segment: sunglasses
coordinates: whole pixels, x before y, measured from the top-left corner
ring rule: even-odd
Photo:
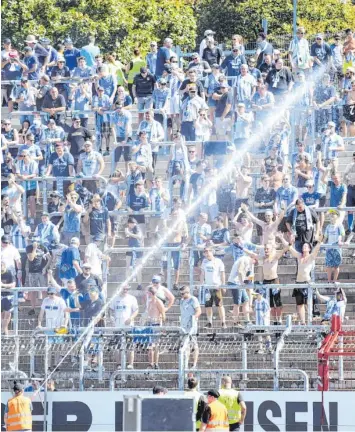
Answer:
[[[304,32],[297,32],[297,34],[301,34],[304,35],[306,33]]]
[[[322,38],[316,38],[316,40],[322,40]]]
[[[5,126],[11,126],[11,123],[4,123]]]
[[[199,58],[196,57],[192,58],[192,60],[199,60],[197,59]]]
[[[174,61],[176,60],[172,61],[170,62],[172,63],[178,63],[178,61]]]
[[[195,151],[189,151],[189,153],[195,153]]]

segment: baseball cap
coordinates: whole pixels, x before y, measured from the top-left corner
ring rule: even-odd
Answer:
[[[104,88],[102,86],[98,86],[97,89],[99,91],[104,91]]]
[[[141,67],[140,70],[141,73],[145,73],[149,70],[145,67]]]
[[[28,46],[26,46],[23,51],[26,52],[32,52],[32,48]]]
[[[73,42],[71,38],[70,37],[66,37],[64,40],[64,44],[72,44]]]
[[[208,391],[207,394],[207,395],[212,396],[216,398],[219,398],[220,396],[220,392],[219,394],[218,390],[214,389],[212,389]]]
[[[55,120],[53,119],[49,119],[48,121],[48,125],[49,123],[54,124],[55,124]]]
[[[21,80],[21,82],[28,82],[28,78],[26,77],[22,77]]]
[[[158,83],[163,84],[167,84],[167,82],[165,78],[160,78],[158,81]]]
[[[11,39],[7,38],[5,38],[3,42],[3,44],[10,44],[11,43]]]
[[[45,216],[49,216],[49,213],[47,212],[42,212],[42,217]]]
[[[75,237],[73,237],[70,242],[71,244],[76,243],[74,244],[79,244],[80,243],[79,238]]]
[[[72,118],[72,121],[80,120],[80,117],[78,115],[74,115]]]
[[[332,121],[329,121],[327,124],[327,126],[334,127],[337,125]]]
[[[245,107],[245,104],[241,102],[237,104],[237,107]]]
[[[340,212],[336,209],[331,209],[327,212],[330,214],[335,214],[339,216],[340,214]]]
[[[89,263],[85,263],[81,266],[84,268],[91,268],[91,265]]]
[[[265,215],[271,215],[272,216],[273,215],[273,211],[271,209],[267,209],[265,212]]]
[[[229,87],[228,83],[224,82],[222,84],[221,82],[220,88],[229,88]]]
[[[214,35],[215,33],[213,30],[209,29],[208,29],[204,32],[204,36]]]
[[[316,39],[323,39],[323,35],[320,33],[319,32],[316,36]]]
[[[305,186],[313,186],[314,185],[314,181],[312,180],[307,180],[305,184]]]
[[[99,289],[98,291],[97,287],[93,286],[91,286],[88,291],[91,292],[99,293]]]
[[[1,242],[4,243],[11,243],[11,239],[9,235],[3,235],[1,238]]]
[[[56,294],[57,293],[56,288],[52,287],[48,287],[47,292],[48,293],[52,293]]]
[[[221,66],[218,64],[216,63],[212,65],[212,68],[217,69],[221,69]]]
[[[134,184],[137,185],[144,185],[144,181],[143,180],[139,180]]]
[[[155,283],[160,283],[161,281],[161,277],[158,275],[154,275],[152,278],[152,282]]]
[[[51,42],[49,38],[43,37],[39,39],[40,42],[44,44],[50,44],[50,42]]]

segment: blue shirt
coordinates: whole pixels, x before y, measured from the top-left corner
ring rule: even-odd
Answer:
[[[80,232],[80,230],[81,212],[78,213],[73,210],[69,205],[67,205],[64,212],[64,219],[63,232],[68,233],[75,233]]]
[[[164,107],[168,96],[169,92],[168,88],[164,89],[161,89],[157,88],[158,89],[154,89],[152,97],[153,97],[154,108],[156,109],[160,109]]]
[[[304,201],[307,206],[315,205],[317,201],[321,198],[321,194],[317,192],[314,191],[313,193],[306,192],[302,194],[302,197]]]
[[[21,154],[22,150],[28,150],[29,153],[31,157],[37,157],[41,155],[41,151],[39,146],[34,144],[30,145],[24,144],[19,147],[19,154]]]
[[[69,153],[65,152],[60,158],[57,153],[52,153],[49,158],[49,162],[52,166],[52,175],[55,177],[67,177],[70,175],[69,172],[69,165],[74,166],[74,161],[73,156]]]
[[[99,240],[103,240],[104,239],[106,234],[107,234],[107,225],[109,217],[108,210],[105,208],[98,209],[94,208],[93,209],[89,215],[90,221],[90,234]]]
[[[80,259],[80,255],[79,251],[77,247],[69,246],[71,247],[69,247],[63,251],[61,259],[60,270],[59,274],[60,278],[64,278],[68,279],[75,278],[78,274],[77,270],[73,267],[73,261],[78,261],[80,266],[81,261]]]
[[[82,69],[78,67],[75,67],[75,68],[72,75],[73,77],[82,78],[87,78],[91,76],[92,74],[92,70],[90,67],[86,67]]]
[[[77,67],[77,58],[80,57],[80,52],[77,48],[73,47],[73,49],[68,50],[67,48],[64,52],[64,57],[66,61],[66,65],[69,69],[70,71],[75,70],[73,69]]]
[[[294,186],[290,186],[288,189],[282,186],[276,191],[276,197],[278,205],[280,206],[280,205],[283,200],[286,204],[287,208],[291,203],[295,201],[298,195],[298,190]]]
[[[88,111],[91,109],[90,104],[90,100],[85,94],[81,92],[79,88],[78,87],[75,91],[74,96],[74,105],[73,109],[75,110],[82,111]],[[89,117],[89,113],[83,113],[78,115],[81,118],[87,118]]]
[[[223,61],[221,65],[221,69],[226,69],[227,71],[226,75],[229,76],[238,76],[240,73],[240,68],[242,64],[246,64],[247,63],[245,58],[244,55],[239,55],[235,57],[232,55],[228,55]]]
[[[340,205],[343,195],[347,193],[347,187],[345,184],[341,184],[338,186],[335,185],[333,181],[329,181],[330,191],[330,207],[337,207]]]
[[[156,67],[157,56],[157,52],[153,53],[151,52],[147,54],[146,58],[147,66],[151,74],[155,75]]]
[[[119,115],[117,111],[111,115],[111,120],[115,127],[116,135],[116,137],[124,139],[131,135],[131,115],[129,112],[123,111]],[[126,133],[126,129],[128,125],[128,134]]]
[[[172,53],[170,49],[165,47],[161,47],[158,51],[156,61],[156,65],[155,74],[157,77],[161,77],[163,73],[164,69],[164,66],[170,58]]]
[[[99,86],[102,86],[104,89],[104,94],[108,96],[109,98],[113,97],[114,94],[116,90],[116,81],[113,75],[108,75],[104,77],[101,77],[99,80]]]
[[[88,45],[81,48],[81,50],[80,55],[84,57],[86,60],[86,62],[89,67],[93,67],[95,63],[95,56],[100,54],[100,48],[94,45]]]
[[[39,65],[37,58],[33,55],[31,56],[25,56],[23,59],[23,63],[29,68],[27,69],[31,69],[33,68],[35,64],[37,64],[37,68],[36,71],[28,73],[28,79],[31,80],[37,80],[39,77],[39,72],[38,70],[40,66]]]

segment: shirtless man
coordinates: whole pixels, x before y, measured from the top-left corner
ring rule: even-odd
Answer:
[[[237,212],[239,208],[242,203],[247,203],[249,195],[249,190],[252,184],[252,178],[249,174],[249,168],[243,165],[240,169],[236,166],[236,181],[235,185],[236,189],[236,202],[235,209]]]
[[[284,215],[284,211],[282,210],[275,221],[273,221],[273,210],[269,209],[265,211],[265,221],[257,218],[249,211],[246,204],[242,204],[241,207],[242,209],[253,222],[262,227],[261,245],[270,244],[275,245],[275,236],[277,232],[279,225],[283,219]]]
[[[249,256],[261,262],[263,270],[263,284],[280,284],[277,272],[279,260],[285,252],[289,250],[289,245],[285,246],[282,250],[276,251],[274,245],[270,244],[266,244],[264,248],[264,257],[261,257],[247,249],[243,248],[243,251]],[[274,318],[274,324],[279,324],[282,320],[282,308],[281,293],[280,289],[270,289],[269,295],[270,299],[270,304],[272,315]]]
[[[148,298],[147,298],[146,321],[146,326],[162,326],[162,324],[165,320],[166,317],[165,312],[165,307],[163,303],[157,296],[158,289],[153,285],[148,288],[147,293]],[[159,346],[157,342],[157,338],[150,337],[151,343],[148,350],[148,355],[149,369],[159,369],[159,363],[158,365],[159,355]],[[152,331],[153,334],[153,328]]]

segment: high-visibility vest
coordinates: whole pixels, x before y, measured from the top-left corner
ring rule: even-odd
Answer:
[[[30,399],[20,394],[10,399],[7,404],[8,410],[5,416],[6,431],[16,431],[23,430],[27,429],[32,430],[32,405]]]
[[[199,402],[202,395],[203,394],[195,390],[190,390],[192,391],[186,391],[185,394],[187,396],[192,396],[195,402],[194,412],[195,416],[197,415]],[[197,420],[196,418],[196,429],[199,429],[201,425],[201,419]]]
[[[223,430],[229,431],[229,424],[227,408],[220,402],[216,400],[210,404],[209,405],[209,406],[211,410],[211,416],[209,421],[207,425],[207,429],[212,429],[220,431],[225,431]]]
[[[241,418],[241,407],[238,401],[239,391],[232,389],[219,389],[220,396],[217,401],[221,402],[227,408],[228,412],[229,424],[234,424],[239,422]]]
[[[128,75],[127,82],[130,84],[132,84],[134,80],[135,74],[136,76],[139,72],[140,74],[140,68],[142,67],[146,67],[146,62],[143,60],[139,58],[138,58],[131,60],[132,64],[132,68],[129,70]]]

